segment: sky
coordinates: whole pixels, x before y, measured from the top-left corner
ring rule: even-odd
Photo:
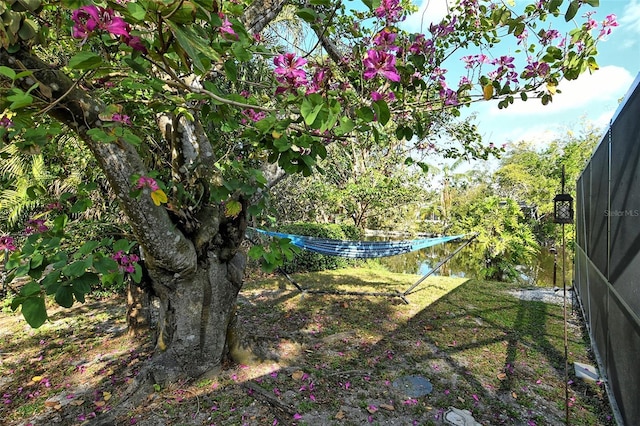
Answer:
[[[547,143],[572,131],[577,132],[583,127],[582,123],[600,128],[603,132],[640,71],[640,0],[600,0],[600,6],[594,9],[584,5],[580,11],[595,10],[594,19],[600,22],[609,14],[616,14],[619,25],[606,40],[599,42],[597,62],[600,68],[592,74],[586,73],[575,81],[562,81],[557,88],[563,92],[555,95],[550,105],[543,106],[537,98],[511,105],[508,109],[499,110],[495,101],[477,102],[472,108],[463,110],[463,114],[476,113],[475,121],[485,141],[500,145],[523,140],[542,147]],[[446,0],[413,0],[420,9],[403,23],[403,28],[410,31],[426,32],[430,22],[438,22],[446,13]],[[568,22],[563,29],[568,30],[576,26]],[[519,4],[528,4],[532,1],[512,0]],[[562,6],[564,11],[568,4],[566,0]],[[504,54],[509,53],[506,46]]]

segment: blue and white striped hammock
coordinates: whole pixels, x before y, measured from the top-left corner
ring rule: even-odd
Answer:
[[[304,236],[269,231],[253,228],[250,229],[269,236],[289,239],[293,245],[303,249],[330,256],[338,256],[348,258],[372,258],[387,257],[415,251],[458,239],[466,235],[448,236],[399,241],[368,241],[338,240],[323,238]]]

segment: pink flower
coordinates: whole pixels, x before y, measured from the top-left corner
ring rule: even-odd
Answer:
[[[391,102],[396,100],[396,94],[392,92],[388,92],[384,94],[381,93],[376,91],[372,91],[374,92],[371,92],[371,100],[375,102],[378,101],[383,100]]]
[[[3,127],[7,129],[13,126],[14,124],[12,120],[6,117],[2,117],[0,120],[0,127]]]
[[[304,417],[301,414],[297,413],[296,412],[293,416],[293,419],[296,420],[300,420]]]
[[[138,180],[136,187],[138,189],[142,189],[146,187],[148,187],[152,192],[155,191],[159,190],[159,187],[156,181],[156,180],[151,177],[141,176]]]
[[[329,80],[330,70],[325,67],[316,67],[316,69],[309,87],[306,93],[308,94],[315,93],[328,86]]]
[[[462,57],[463,62],[465,62],[465,67],[466,69],[470,69],[478,65],[484,64],[489,62],[487,56],[483,54],[479,54],[477,55],[470,55]]]
[[[0,250],[5,250],[11,252],[15,251],[18,248],[15,246],[15,242],[13,238],[13,237],[5,235],[0,237]]]
[[[129,116],[124,114],[117,114],[117,113],[112,115],[112,120],[116,122],[119,122],[123,124],[130,125],[132,124],[131,120]]]
[[[300,68],[307,64],[307,60],[301,57],[296,58],[295,53],[288,53],[276,56],[273,61],[276,66],[274,72],[277,81],[283,85],[276,90],[276,93],[281,93],[289,89],[294,89],[307,84],[307,78],[305,70]]]
[[[238,36],[236,32],[233,30],[231,22],[222,14],[219,14],[220,18],[224,18],[222,25],[219,29],[219,31],[222,37],[229,40],[238,40]]]
[[[550,70],[550,66],[545,62],[533,61],[526,66],[522,74],[524,78],[528,78],[543,77],[543,78],[549,74]]]
[[[30,219],[26,224],[25,231],[24,229],[25,234],[30,235],[35,233],[39,233],[48,231],[50,229],[43,223],[46,222],[42,219]]]
[[[457,23],[457,19],[454,15],[450,22],[443,21],[439,24],[431,24],[429,31],[433,34],[434,37],[443,37],[448,35],[452,33],[455,29],[455,24]]]
[[[439,92],[441,98],[444,102],[444,105],[450,106],[454,106],[459,104],[457,93],[457,92],[449,88],[445,87],[443,87]]]
[[[554,29],[551,29],[547,31],[543,31],[543,32],[540,38],[540,41],[542,45],[546,45],[550,43],[553,40],[559,37],[560,37],[560,35],[559,31]]]
[[[97,30],[103,30],[108,32],[113,35],[119,36],[130,37],[128,24],[121,18],[114,16],[114,10],[92,5],[83,6],[76,10],[72,14],[72,19],[74,23],[72,35],[76,38],[81,38],[86,40],[91,33]]]
[[[602,23],[602,27],[599,34],[598,38],[601,38],[611,34],[612,28],[613,27],[617,27],[618,25],[616,18],[617,20],[617,18],[615,14],[609,14],[611,15],[607,15],[605,19]]]
[[[395,51],[399,50],[399,46],[395,45],[395,41],[398,33],[391,32],[387,27],[374,36],[373,41],[373,45],[377,46],[383,50],[391,51]]]
[[[376,74],[395,82],[399,82],[401,78],[395,66],[396,58],[386,52],[374,50],[367,50],[367,55],[363,60],[363,64],[365,67],[364,78],[368,80],[374,78]]]
[[[87,6],[83,6],[73,11],[72,16],[72,20],[74,21],[74,25],[72,29],[72,34],[74,38],[81,38],[86,40],[91,33],[99,27],[100,15],[98,8],[94,5],[89,5]]]
[[[133,37],[125,37],[126,44],[135,50],[145,53],[147,52],[147,48],[146,47],[138,35]]]
[[[402,12],[403,10],[399,3],[399,0],[382,0],[380,6],[374,10],[375,15],[379,18],[385,18],[389,22],[397,22],[402,19]]]
[[[428,60],[432,61],[434,56],[435,49],[434,47],[433,40],[429,39],[427,40],[424,34],[418,34],[413,42],[409,48],[409,52],[415,55],[424,55]]]

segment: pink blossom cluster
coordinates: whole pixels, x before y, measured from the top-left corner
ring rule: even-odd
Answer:
[[[276,94],[280,94],[289,91],[293,91],[302,86],[306,86],[308,83],[306,72],[303,67],[307,64],[307,60],[301,57],[296,57],[295,53],[287,53],[278,55],[274,58],[273,62],[276,67],[274,71],[276,79],[280,85],[276,90]]]
[[[378,75],[391,81],[399,82],[401,79],[396,67],[396,57],[393,55],[381,50],[370,49],[366,52],[366,56],[363,60],[363,64],[365,68],[363,77],[367,80],[372,79]]]
[[[113,10],[93,5],[87,5],[73,11],[72,16],[74,23],[72,33],[73,37],[83,39],[83,44],[91,34],[97,31],[105,31],[115,36],[120,36],[124,42],[135,50],[146,52],[146,48],[141,39],[136,36],[131,36],[129,26],[123,18],[116,16]]]
[[[9,128],[13,126],[14,124],[12,120],[7,117],[4,117],[0,118],[0,127]]]
[[[244,109],[241,113],[246,118],[242,118],[241,121],[242,124],[246,124],[249,120],[253,122],[256,122],[261,120],[267,116],[266,112],[262,111],[257,111],[254,109]]]
[[[380,6],[374,10],[375,15],[379,18],[384,18],[388,24],[398,22],[404,19],[403,11],[402,7],[399,3],[399,0],[382,0]]]
[[[529,60],[529,63],[526,65],[522,75],[525,78],[545,77],[549,74],[550,70],[550,66],[545,62],[541,62],[537,61]]]
[[[116,113],[112,115],[111,119],[115,122],[119,122],[126,125],[132,125],[131,119],[128,115]]]
[[[45,232],[50,229],[44,224],[46,220],[42,219],[30,219],[26,224],[25,231],[24,229],[25,234],[30,235],[32,234]]]
[[[138,255],[132,254],[128,255],[121,251],[117,251],[112,257],[113,260],[117,262],[120,271],[132,274],[135,272],[135,265],[140,259]]]
[[[493,80],[499,80],[506,77],[507,83],[511,82],[518,83],[518,75],[515,69],[514,61],[515,57],[504,55],[497,58],[493,59],[488,62],[493,65],[497,65],[496,69],[487,75]]]
[[[138,179],[136,187],[138,189],[149,188],[152,192],[157,191],[160,189],[158,185],[156,180],[154,178],[146,176],[142,176]]]
[[[433,61],[435,54],[435,48],[434,43],[432,39],[426,39],[424,34],[418,34],[413,42],[409,48],[409,53],[416,55],[424,55],[427,60]]]
[[[617,27],[619,25],[617,21],[617,17],[615,14],[611,14],[606,16],[605,20],[603,20],[602,24],[598,38],[602,38],[611,34],[612,30],[613,27]]]
[[[0,236],[0,251],[4,251],[5,250],[11,252],[15,251],[17,248],[15,244],[15,241],[13,237],[6,235],[2,235],[4,236]]]
[[[224,38],[228,40],[238,40],[238,34],[233,30],[231,22],[225,16],[223,13],[219,13],[219,17],[224,20],[221,27],[220,25],[219,29],[220,35]]]

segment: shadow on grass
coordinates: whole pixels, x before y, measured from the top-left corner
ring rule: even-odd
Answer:
[[[562,317],[558,307],[515,299],[506,293],[509,285],[491,282],[427,280],[424,289],[410,297],[410,306],[395,298],[353,297],[334,295],[300,295],[295,289],[285,290],[280,279],[249,285],[241,297],[239,322],[261,348],[266,360],[255,366],[230,366],[216,378],[172,385],[149,396],[148,403],[132,412],[118,424],[175,424],[272,425],[276,420],[280,425],[401,424],[441,425],[446,410],[452,406],[470,410],[478,421],[487,424],[561,424],[563,397]],[[406,288],[415,277],[410,276],[391,285],[389,277],[348,277],[339,272],[308,275],[304,284],[313,288],[393,290]],[[114,401],[123,378],[135,370],[128,353],[114,354],[112,373],[96,366],[95,381],[88,386],[93,398],[84,403],[87,410],[105,399],[105,392],[112,392]],[[602,406],[594,409],[599,389],[591,389],[592,398],[577,388],[572,393],[575,399],[571,417],[575,424],[608,424]],[[419,375],[431,380],[434,390],[428,395],[414,398],[393,383],[406,375]],[[571,337],[571,350],[576,361],[587,361],[585,346],[579,332]],[[94,351],[109,338],[105,332],[92,338],[86,329]],[[78,419],[78,411],[62,409],[63,425]],[[46,368],[77,367],[61,358]],[[27,341],[30,348],[39,345],[38,339]],[[20,369],[19,362],[11,368]]]
[[[5,424],[19,424],[29,418],[33,424],[79,424],[98,415],[111,407],[118,394],[137,373],[137,369],[149,357],[150,346],[127,337],[124,315],[123,299],[113,298],[108,300],[76,305],[70,309],[56,308],[50,316],[49,321],[37,330],[32,329],[25,323],[20,314],[3,315],[3,332],[0,336],[0,395],[4,396],[0,409],[0,416]]]

